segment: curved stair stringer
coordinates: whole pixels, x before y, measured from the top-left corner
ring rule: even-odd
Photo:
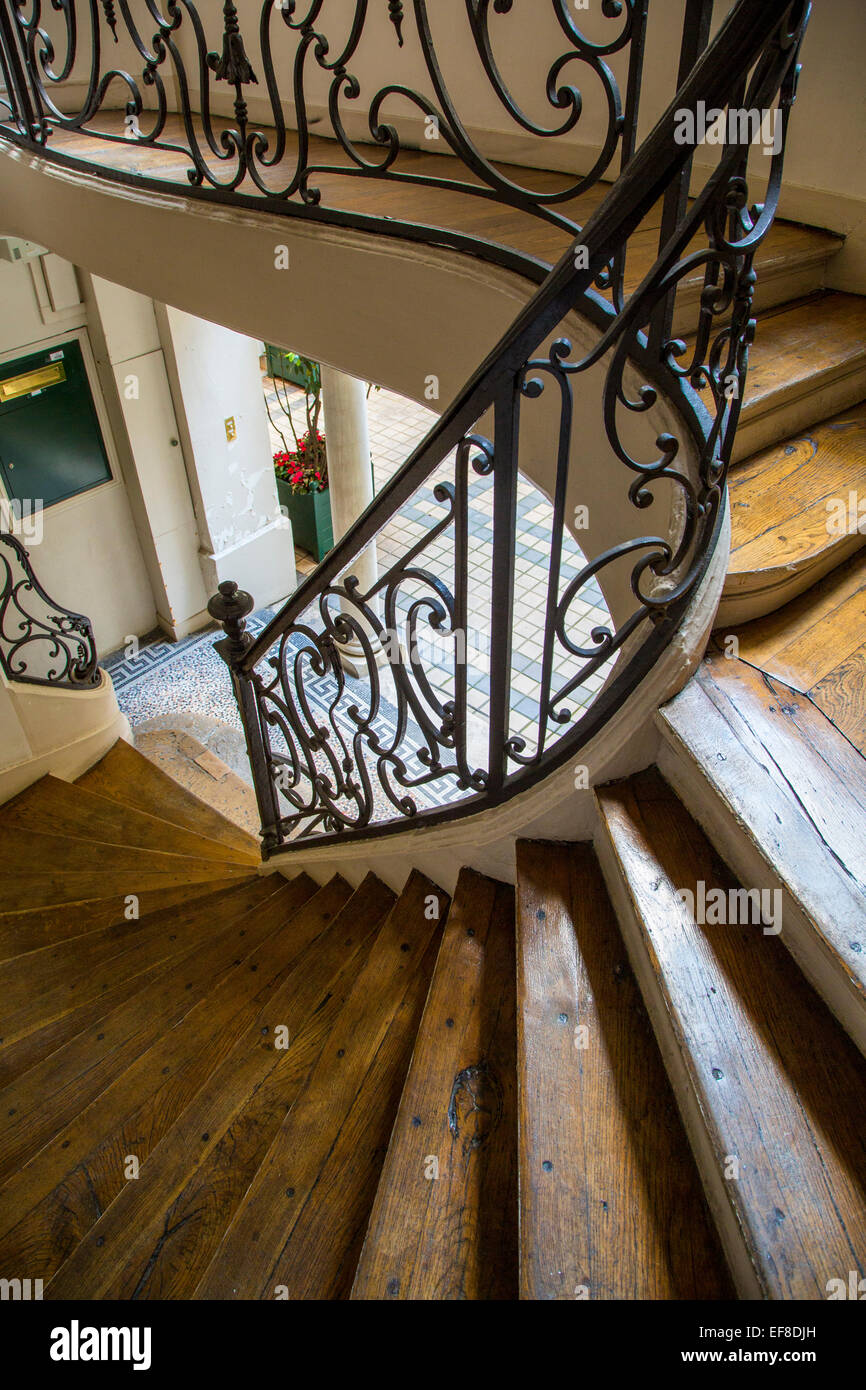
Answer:
[[[302,871],[321,884],[338,872],[355,886],[371,871],[393,888],[399,888],[414,867],[453,893],[460,870],[465,867],[508,883],[515,883],[515,847],[519,839],[591,839],[596,819],[592,787],[651,765],[657,757],[660,737],[654,723],[655,712],[685,686],[701,659],[712,627],[727,568],[730,528],[726,512],[719,541],[702,580],[675,636],[641,683],[575,756],[542,780],[505,803],[472,816],[439,825],[423,824],[385,836],[296,849],[270,859],[265,869],[291,877]],[[629,647],[626,643],[621,662],[628,662]]]

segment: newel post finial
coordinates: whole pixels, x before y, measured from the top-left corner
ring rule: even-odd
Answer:
[[[219,584],[217,593],[208,602],[208,613],[222,625],[228,639],[228,643],[220,644],[230,665],[234,665],[251,644],[252,638],[245,630],[247,617],[254,610],[255,604],[253,597],[245,591],[239,589],[238,584],[230,579]]]

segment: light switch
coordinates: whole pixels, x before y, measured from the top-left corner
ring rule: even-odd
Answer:
[[[236,439],[236,425],[234,417],[230,417],[225,420],[225,430],[227,441],[231,442]]]

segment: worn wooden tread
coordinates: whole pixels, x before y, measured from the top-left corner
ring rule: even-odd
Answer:
[[[684,691],[658,713],[658,722],[671,752],[660,763],[693,813],[728,856],[747,887],[778,886],[783,894],[785,925],[782,937],[812,982],[860,1046],[866,1052],[866,763],[810,701],[744,662],[711,653]]]
[[[352,989],[394,895],[371,874],[320,935],[306,949],[255,1020],[150,1153],[137,1182],[125,1184],[47,1289],[47,1298],[62,1297],[66,1289],[97,1298],[190,1298],[321,1050],[329,1030]],[[277,1028],[286,1029],[288,1046],[277,1046]]]
[[[254,851],[244,852],[227,845],[223,846],[210,839],[145,812],[49,775],[42,778],[2,807],[2,823],[11,827],[65,836],[74,840],[157,851],[172,855],[204,859],[233,866],[254,867],[260,862],[260,855]]]
[[[321,889],[299,905],[297,892],[287,883],[248,921],[245,940],[234,948],[237,955],[168,1028],[162,1028],[143,1050],[139,1044],[120,1069],[113,1063],[105,1085],[84,1105],[72,1105],[68,1087],[46,1099],[34,1097],[40,1130],[24,1159],[0,1189],[0,1257],[39,1266],[39,1277],[48,1279],[68,1252],[69,1217],[75,1211],[79,1230],[87,1228],[118,1194],[125,1182],[123,1155],[134,1153],[141,1164],[241,1035],[246,1033],[273,992],[351,894],[335,880],[331,890]]]
[[[179,826],[220,844],[260,858],[260,846],[255,839],[184,788],[125,741],[119,740],[97,764],[76,781],[76,785]]]
[[[177,969],[186,975],[181,990],[173,980],[168,990],[150,992],[146,999],[133,998],[123,1019],[117,1014],[99,1022],[98,1032],[87,1030],[13,1082],[1,1093],[9,1120],[0,1139],[0,1178],[5,1180],[116,1083],[120,1076],[138,1067],[137,1078],[130,1088],[137,1100],[147,1094],[140,1075],[141,1058],[151,1058],[161,1045],[172,1050],[172,1084],[175,1088],[184,1046],[194,1060],[213,1050],[214,1042],[197,1045],[190,1023],[205,1016],[208,1026],[228,1023],[234,1008],[259,981],[251,978],[264,964],[285,948],[292,934],[284,928],[313,893],[313,885],[296,882],[276,891],[196,954],[195,960],[178,958]]]
[[[719,629],[718,640],[736,637],[739,657],[810,698],[861,753],[866,754],[866,584],[866,551],[860,550],[809,589],[777,611],[731,630]]]
[[[288,1114],[199,1285],[195,1297],[208,1299],[339,1298],[348,1294],[429,985],[441,931],[441,918],[424,911],[431,897],[447,907],[447,895],[415,871],[388,916],[304,1086]]]
[[[604,881],[591,845],[523,842],[517,845],[517,981],[520,1202],[520,1297],[533,1300],[716,1299],[732,1296],[732,1286],[658,1048],[629,964]]]
[[[150,941],[137,946],[133,938],[124,957],[109,963],[103,972],[55,988],[29,1001],[12,1016],[4,1014],[0,1051],[0,1086],[15,1078],[118,1008],[132,1009],[128,1001],[164,976],[169,977],[180,959],[208,951],[210,942],[248,913],[253,911],[275,891],[275,885],[259,878],[235,886],[216,903],[208,901],[182,904],[162,943]]]
[[[743,1298],[824,1300],[833,1280],[863,1266],[866,1249],[866,1063],[796,967],[781,941],[758,925],[715,923],[715,892],[723,896],[724,916],[742,918],[746,910],[729,896],[740,888],[676,796],[655,772],[597,790],[602,860],[631,958],[662,1051],[735,1282]],[[692,893],[693,917],[682,894]],[[708,916],[708,925],[696,925],[695,916]]]
[[[732,530],[731,556],[716,625],[723,626],[746,621],[773,611],[806,589],[866,543],[866,515],[858,512],[857,500],[866,496],[866,402],[769,449],[761,451],[732,471],[729,481]],[[850,524],[841,527],[841,503]]]
[[[464,868],[459,877],[389,1145],[352,1290],[352,1299],[462,1300],[511,1299],[517,1294],[517,1206],[514,952],[514,889]]]
[[[150,949],[155,960],[160,950],[167,956],[175,953],[179,944],[191,944],[197,939],[204,940],[216,931],[223,911],[232,910],[239,885],[231,880],[228,887],[197,885],[206,891],[189,900],[186,914],[179,912],[177,905],[119,922],[39,951],[0,962],[0,995],[3,1018],[9,1034],[9,1021],[19,1009],[31,1010],[35,1015],[57,990],[64,997],[78,990],[86,980],[90,989],[98,974],[104,980],[119,981],[127,970],[127,955],[139,958]],[[263,900],[275,888],[275,882],[256,875],[240,883],[254,891],[247,901]]]
[[[0,913],[0,962],[28,953],[49,949],[80,937],[128,922],[131,908],[126,894],[118,893],[110,897],[78,900],[48,907]],[[224,879],[218,877],[210,881],[148,890],[138,895],[137,910],[141,919],[164,909],[202,898],[230,887],[235,883],[234,878]]]
[[[568,233],[518,209],[447,189],[335,175],[327,171],[334,161],[334,141],[311,134],[309,158],[326,167],[315,176],[324,206],[433,226],[455,228],[488,241],[511,247],[552,266],[574,238]],[[831,233],[778,220],[756,254],[758,305],[777,304],[824,285],[826,263],[841,247],[843,239]],[[186,187],[189,158],[176,151],[155,151],[121,141],[110,144],[78,132],[57,130],[52,137],[65,152],[111,167],[131,169],[159,178],[173,178]],[[651,209],[629,243],[625,289],[630,294],[642,281],[658,254],[661,203]],[[473,174],[449,155],[405,148],[398,161],[401,172],[475,182]],[[561,190],[568,176],[558,172],[496,162],[502,173],[522,185],[530,176],[532,188]],[[583,225],[610,189],[600,183],[577,198],[559,204],[564,213]],[[680,295],[692,321],[703,282],[702,270],[686,280]],[[286,130],[286,171],[294,172],[297,157],[296,132]],[[165,135],[183,142],[184,134],[180,117],[168,114]],[[103,112],[106,128],[123,132],[123,113]],[[256,193],[251,181],[244,180],[239,189]],[[214,117],[216,131],[232,122]],[[694,245],[706,244],[706,237],[699,235]]]

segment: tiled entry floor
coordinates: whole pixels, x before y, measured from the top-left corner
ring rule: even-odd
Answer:
[[[547,595],[552,507],[530,482],[521,479],[518,485],[518,528],[512,692],[512,732],[530,741],[539,713],[535,693],[541,673],[541,629]],[[472,706],[479,719],[484,716],[489,685],[487,642],[490,634],[489,577],[492,554],[493,479],[471,476],[470,507],[471,562],[476,582],[470,582],[467,650]],[[377,492],[401,466],[438,417],[429,409],[386,390],[369,390],[368,411],[375,488]],[[442,514],[442,504],[433,497],[436,483],[453,480],[453,461],[446,461],[412,502],[387,525],[377,539],[379,574],[400,560]],[[591,578],[570,607],[570,635],[591,649],[591,630],[610,621],[598,584]],[[448,531],[418,559],[453,588],[451,539]],[[559,592],[579,573],[585,561],[569,535],[566,539]],[[607,672],[602,668],[568,699],[572,709],[587,702],[603,684]],[[298,431],[304,418],[302,391],[289,385],[289,398]],[[423,653],[445,672],[448,658],[441,643]],[[573,674],[577,666],[563,655],[555,666],[562,680]],[[274,419],[280,418],[271,380],[263,379]],[[302,551],[295,552],[301,574],[315,568],[313,560]],[[417,586],[400,594],[403,613],[420,590]],[[279,436],[272,430],[274,449],[283,448]]]

